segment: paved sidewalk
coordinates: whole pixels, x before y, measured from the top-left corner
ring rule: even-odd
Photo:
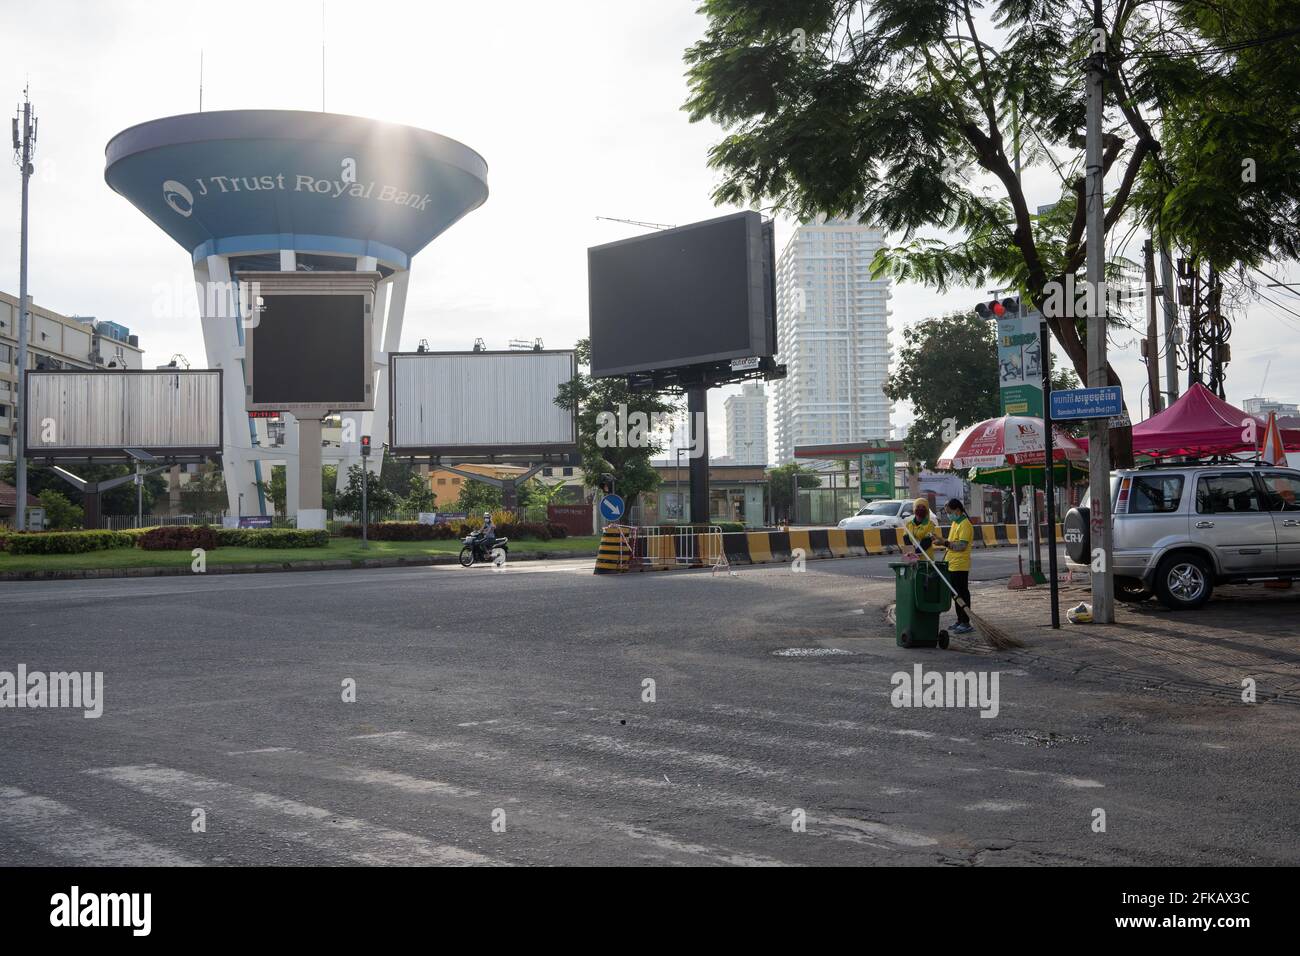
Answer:
[[[1051,630],[1048,588],[1013,591],[992,583],[972,589],[974,612],[1023,639],[1028,647],[1010,652],[993,651],[981,642],[959,641],[963,650],[1007,656],[1025,665],[1066,673],[1071,677],[1123,683],[1137,688],[1192,692],[1240,702],[1244,678],[1255,679],[1257,700],[1300,705],[1300,589],[1282,590],[1240,585],[1217,588],[1211,601],[1198,611],[1171,612],[1154,600],[1137,605],[1117,603],[1115,625],[1073,625],[1066,618],[1066,611],[1081,602],[1090,602],[1090,589],[1081,584],[1060,586],[1061,630]]]

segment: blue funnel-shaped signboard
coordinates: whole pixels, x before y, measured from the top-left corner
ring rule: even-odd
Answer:
[[[118,134],[107,144],[105,181],[188,251],[196,261],[208,256],[285,249],[374,257],[397,268],[408,268],[410,257],[487,198],[486,161],[463,144],[426,130],[336,114],[273,110],[239,110],[180,115],[140,124]]]

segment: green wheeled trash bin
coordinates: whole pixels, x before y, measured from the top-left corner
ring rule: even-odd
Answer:
[[[951,594],[944,582],[930,565],[923,560],[915,562],[894,562],[889,565],[896,575],[896,597],[895,620],[897,645],[906,648],[937,646],[946,649],[949,644],[948,632],[939,628],[940,615],[951,607]],[[935,562],[940,571],[946,573],[946,562]]]

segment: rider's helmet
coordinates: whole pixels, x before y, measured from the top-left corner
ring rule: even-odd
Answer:
[[[491,516],[490,512],[485,512],[483,515],[484,522],[487,523],[491,521]]]

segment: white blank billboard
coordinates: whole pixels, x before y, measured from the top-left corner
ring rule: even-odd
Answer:
[[[576,450],[575,414],[554,404],[560,387],[576,375],[576,354],[571,350],[537,351],[426,353],[399,353],[390,355],[391,420],[390,443],[393,454],[459,456],[562,453]]]
[[[28,457],[83,457],[124,458],[123,449],[142,449],[159,456],[179,455],[190,456],[219,453],[222,443],[221,370],[168,370],[152,371],[136,370],[114,371],[28,370],[25,449]]]

